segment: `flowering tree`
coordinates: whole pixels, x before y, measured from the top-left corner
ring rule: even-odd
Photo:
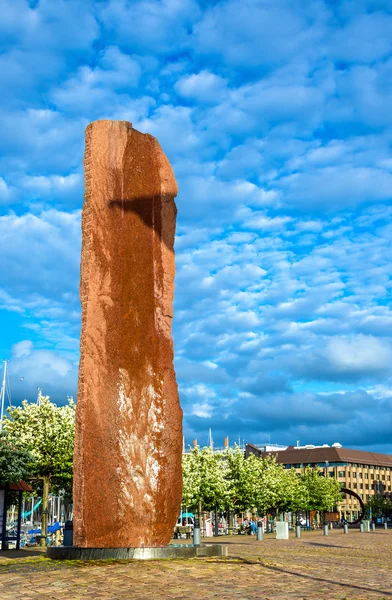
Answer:
[[[205,447],[201,449],[197,446],[188,453],[183,456],[183,504],[192,508],[198,509],[200,513],[202,509],[210,510],[227,508],[228,500],[228,487],[227,466],[222,453],[218,452],[213,452],[210,447]]]
[[[289,510],[295,510],[293,506],[302,502],[303,490],[299,484],[299,479],[294,470],[286,470],[283,465],[277,463],[275,457],[259,458],[252,454],[246,460],[243,452],[238,448],[227,452],[227,460],[229,468],[230,485],[229,486],[231,506],[241,511],[254,508],[261,514],[265,514],[268,510],[272,510],[277,513]]]
[[[336,479],[323,476],[319,468],[312,468],[306,467],[301,476],[303,484],[307,490],[307,504],[302,508],[310,511],[314,510],[320,512],[324,512],[329,510],[341,502],[342,498],[341,489],[341,484]]]
[[[39,480],[42,484],[42,531],[41,544],[46,545],[47,525],[47,512],[49,493],[51,486],[61,484],[65,487],[72,480],[73,470],[73,458],[75,427],[75,406],[71,397],[66,406],[58,407],[46,396],[42,396],[39,404],[31,404],[24,400],[21,406],[8,409],[9,417],[4,418],[4,430],[8,441],[16,448],[29,452],[28,468],[31,480]]]
[[[272,456],[261,458],[251,455],[245,459],[244,453],[238,448],[213,453],[211,449],[197,447],[183,457],[183,480],[184,484],[183,503],[187,506],[195,508],[213,509],[217,508],[241,511],[256,509],[261,515],[271,511],[278,515],[284,512],[302,510],[315,510],[323,512],[341,502],[340,483],[334,479],[322,477],[319,469],[306,468],[301,475],[293,469],[285,469],[284,465],[277,463],[276,458]]]
[[[225,450],[224,455],[227,469],[226,476],[228,482],[227,489],[227,496],[228,508],[241,512],[247,510],[252,504],[254,496],[254,486],[255,482],[253,474],[252,463],[253,457],[252,456],[245,460],[244,452],[237,446],[233,449]]]
[[[14,446],[10,440],[8,440],[4,434],[0,434],[0,484],[15,483],[28,478],[29,474],[28,465],[32,457],[28,451]]]

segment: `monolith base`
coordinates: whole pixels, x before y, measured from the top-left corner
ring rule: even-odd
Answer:
[[[48,558],[56,560],[108,560],[112,559],[122,560],[126,559],[137,560],[178,559],[182,558],[185,559],[197,557],[223,557],[228,556],[228,547],[224,545],[216,544],[196,546],[185,544],[172,544],[164,547],[130,548],[92,548],[70,547],[48,547],[46,553]]]

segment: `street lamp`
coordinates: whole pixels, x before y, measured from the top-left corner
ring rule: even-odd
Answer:
[[[328,523],[326,519],[326,515],[324,511],[324,535],[328,535]],[[325,478],[329,477],[328,476],[328,471],[329,461],[325,461]]]

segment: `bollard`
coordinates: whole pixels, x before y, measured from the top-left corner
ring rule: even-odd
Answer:
[[[346,522],[344,525],[344,534],[348,534],[348,525]]]
[[[371,525],[372,531],[375,531],[376,527],[375,528],[375,524],[373,521]]]
[[[329,527],[328,523],[324,522],[324,536],[328,536],[329,534]]]
[[[200,546],[200,523],[198,518],[196,518],[194,519],[193,538],[193,545],[196,546]]]
[[[363,522],[360,522],[360,532],[363,533],[364,531],[364,526]]]
[[[55,533],[55,546],[59,546],[61,545],[60,540],[61,535],[61,531],[59,528]]]
[[[73,546],[73,522],[69,520],[70,521],[66,521],[64,528],[63,545],[64,546]]]
[[[296,537],[299,538],[301,537],[301,525],[297,523],[296,526]]]
[[[257,541],[263,541],[263,525],[261,521],[259,521],[257,525]]]
[[[215,511],[214,520],[213,533],[214,537],[218,537],[219,535],[219,526],[218,513],[216,509]]]
[[[386,529],[388,529],[388,525],[386,521],[384,524],[384,529],[388,530]]]

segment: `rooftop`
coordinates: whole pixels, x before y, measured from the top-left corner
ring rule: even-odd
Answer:
[[[288,464],[331,463],[351,463],[392,467],[392,456],[386,454],[362,451],[339,447],[327,447],[323,446],[310,448],[289,446],[286,450],[274,452],[263,452],[253,444],[246,444],[246,451],[247,456],[252,453],[261,456],[273,455],[277,457],[277,461],[281,463]]]

